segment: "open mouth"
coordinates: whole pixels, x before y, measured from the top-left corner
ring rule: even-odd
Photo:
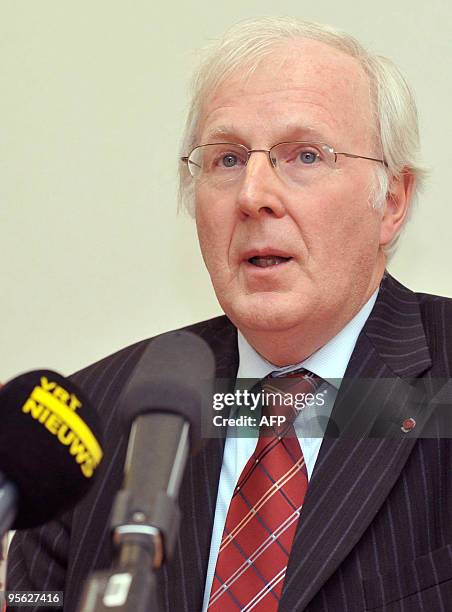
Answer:
[[[251,264],[255,266],[263,268],[268,267],[280,265],[289,261],[293,258],[289,257],[284,257],[273,255],[269,255],[265,256],[258,256],[250,257],[247,261]]]

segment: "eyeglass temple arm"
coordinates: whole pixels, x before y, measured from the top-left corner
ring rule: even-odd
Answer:
[[[188,163],[189,163],[198,167],[199,168],[201,168],[201,166],[192,161],[190,161],[188,156],[184,156],[180,158],[180,160],[188,165]]]
[[[358,155],[342,152],[336,152],[335,150],[335,155],[343,155],[347,157],[354,158],[359,158],[377,162],[381,163],[387,167],[389,166],[385,160],[369,157]]]

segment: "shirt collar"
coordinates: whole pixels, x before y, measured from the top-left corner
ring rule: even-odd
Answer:
[[[323,346],[302,362],[281,367],[276,366],[265,359],[251,346],[238,329],[239,366],[237,378],[262,379],[271,372],[276,371],[283,373],[303,367],[311,371],[339,389],[340,382],[343,377],[359,335],[376,301],[379,289],[377,288],[367,302],[346,326]]]

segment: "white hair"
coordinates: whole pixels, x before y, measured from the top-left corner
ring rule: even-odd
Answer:
[[[274,47],[290,40],[309,39],[321,42],[341,51],[357,60],[368,77],[375,121],[374,127],[377,141],[387,166],[376,164],[376,180],[370,195],[370,200],[374,208],[381,209],[386,199],[391,178],[400,176],[408,170],[415,178],[412,201],[422,187],[425,172],[418,162],[419,138],[417,110],[413,95],[402,74],[392,61],[382,56],[370,53],[353,37],[329,26],[285,17],[265,17],[240,22],[228,30],[222,39],[206,49],[205,56],[194,76],[192,83],[192,96],[182,142],[181,155],[187,155],[198,143],[198,128],[204,105],[221,83],[237,71],[247,67],[250,75],[261,61],[273,52]],[[185,164],[181,163],[179,169],[179,203],[194,215],[194,186]],[[384,249],[388,255],[393,252],[398,236]]]

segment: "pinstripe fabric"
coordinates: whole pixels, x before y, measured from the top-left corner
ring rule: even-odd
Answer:
[[[429,419],[432,408],[428,401],[435,391],[438,379],[450,378],[452,354],[452,300],[410,292],[388,275],[383,281],[378,300],[358,340],[331,416],[352,435],[324,439],[305,499],[289,562],[279,610],[285,611],[331,612],[373,610],[412,612],[422,610],[447,612],[452,606],[452,442],[446,439],[416,439],[417,433]],[[109,565],[112,554],[108,531],[108,516],[114,495],[120,485],[126,445],[115,412],[116,400],[147,342],[143,342],[126,349],[77,374],[73,379],[84,387],[103,416],[106,442],[102,476],[86,499],[73,512],[44,527],[19,534],[12,542],[9,558],[8,585],[10,589],[65,589],[65,611],[74,612],[84,578],[91,570]],[[211,440],[197,457],[191,458],[179,498],[184,517],[174,557],[159,577],[158,585],[163,609],[172,612],[201,610],[204,583],[223,446],[222,440]],[[217,356],[217,376],[234,379],[237,369],[236,331],[224,316],[189,328],[207,340]],[[392,430],[405,416],[414,416],[418,425],[412,433],[391,438],[365,437],[361,434]],[[360,377],[371,380],[364,393],[358,394],[351,383]]]

